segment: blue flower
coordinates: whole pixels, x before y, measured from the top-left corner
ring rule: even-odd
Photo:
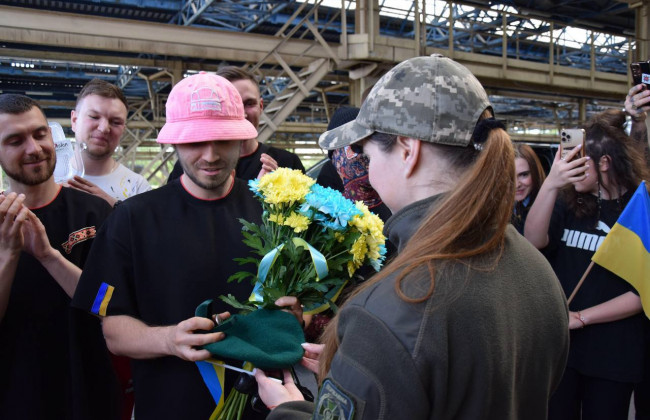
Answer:
[[[386,257],[386,248],[384,244],[380,244],[382,245],[379,245],[379,250],[380,257],[377,259],[369,259],[368,261],[375,271],[380,271],[382,265]]]
[[[319,223],[324,226],[339,231],[347,229],[348,221],[356,215],[362,215],[361,211],[357,209],[353,202],[347,199],[338,191],[322,186],[318,184],[314,184],[305,198],[305,204],[301,207],[300,212],[308,216],[314,209],[318,212],[312,217]]]
[[[259,187],[259,180],[257,179],[253,179],[248,181],[248,185],[250,190],[259,198],[263,199],[264,198],[262,192],[260,192]]]

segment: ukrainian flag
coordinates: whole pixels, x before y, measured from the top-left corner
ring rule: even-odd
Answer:
[[[114,291],[114,287],[104,282],[102,282],[99,289],[91,308],[91,312],[97,315],[102,316],[106,316],[106,312],[108,304],[112,297]]]
[[[216,408],[208,420],[215,420],[222,410],[224,406],[224,397],[225,371],[223,366],[213,364],[208,361],[195,361],[197,366],[205,383],[209,390],[217,406]]]
[[[639,293],[646,316],[650,319],[650,198],[644,181],[640,185],[615,224],[592,258],[593,261],[622,278],[631,284]]]

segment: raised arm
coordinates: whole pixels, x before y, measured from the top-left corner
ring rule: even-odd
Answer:
[[[647,125],[650,123],[647,119],[646,113],[650,110],[650,91],[646,87],[644,83],[631,87],[625,101],[625,110],[632,119],[632,125],[630,135],[632,138],[643,143],[647,143],[647,147],[650,148],[650,139],[648,136],[648,129]]]
[[[224,333],[195,334],[194,332],[200,330],[211,330],[215,324],[207,318],[193,317],[172,326],[150,326],[135,318],[123,315],[117,316],[108,316],[103,319],[103,330],[108,348],[113,354],[128,356],[135,359],[146,359],[173,355],[185,360],[192,361],[204,360],[210,357],[210,353],[206,350],[200,350],[196,347],[221,340],[225,337]],[[222,313],[219,318],[224,319],[229,318],[229,313]]]
[[[542,185],[532,206],[527,216],[524,231],[524,235],[536,248],[541,249],[547,246],[549,242],[549,238],[548,233],[553,209],[560,189],[571,183],[583,180],[587,175],[585,167],[590,158],[587,157],[571,160],[579,153],[580,147],[577,147],[566,155],[566,160],[560,159],[560,150],[556,153],[553,164],[548,176]]]

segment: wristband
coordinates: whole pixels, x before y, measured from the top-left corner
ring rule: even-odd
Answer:
[[[580,311],[577,312],[578,318],[578,320],[582,323],[582,327],[580,328],[584,328],[587,325],[586,320],[583,316]]]

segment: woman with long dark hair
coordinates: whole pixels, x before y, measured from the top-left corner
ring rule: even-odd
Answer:
[[[625,114],[618,110],[608,110],[592,118],[586,125],[585,157],[579,157],[579,147],[570,152],[563,161],[557,153],[549,174],[541,188],[526,220],[525,235],[537,248],[543,249],[560,280],[566,296],[570,296],[589,265],[594,253],[616,221],[641,181],[648,178],[640,148],[624,133]],[[571,344],[568,363],[561,385],[551,400],[548,419],[627,419],[630,399],[634,383],[642,379],[644,350],[642,307],[640,298],[626,281],[595,264],[570,303]]]
[[[545,178],[545,174],[540,161],[533,149],[528,144],[519,143],[515,145],[515,178],[516,182],[515,189],[515,203],[512,222],[518,231],[523,234],[526,217],[530,209]]]
[[[304,402],[286,373],[284,386],[273,382],[260,371],[256,374],[262,399],[272,410],[268,418],[314,418],[397,419],[524,419],[545,420],[548,399],[559,380],[568,352],[567,308],[558,283],[548,263],[510,224],[514,198],[514,151],[509,137],[501,124],[492,119],[492,110],[484,89],[467,68],[443,56],[415,57],[396,66],[380,79],[362,106],[356,120],[321,136],[320,145],[326,149],[351,145],[369,157],[369,180],[393,214],[384,229],[399,251],[394,260],[357,290],[327,327],[320,362],[322,384],[316,403]]]

